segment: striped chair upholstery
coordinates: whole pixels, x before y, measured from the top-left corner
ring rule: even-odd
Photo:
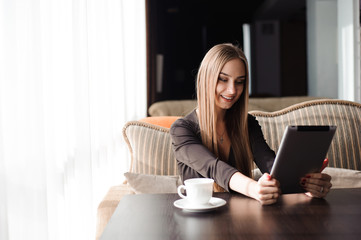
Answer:
[[[125,124],[123,130],[123,136],[128,145],[131,156],[130,172],[142,174],[167,175],[178,175],[178,172],[176,162],[171,144],[172,144],[169,132],[169,128],[155,125],[148,122],[140,121],[132,121]]]
[[[266,140],[270,147],[277,153],[286,125],[337,125],[337,130],[327,155],[329,159],[329,166],[332,167],[361,170],[361,104],[340,100],[314,100],[294,105],[279,111],[269,113],[269,112],[252,111],[250,113],[256,117],[260,124]]]

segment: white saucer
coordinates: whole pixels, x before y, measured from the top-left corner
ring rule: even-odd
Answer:
[[[225,205],[226,203],[226,201],[225,200],[220,198],[212,197],[209,202],[209,203],[202,205],[190,205],[188,201],[185,199],[180,199],[175,201],[174,204],[175,207],[182,209],[186,211],[193,212],[201,212],[213,210],[213,209],[218,208]]]

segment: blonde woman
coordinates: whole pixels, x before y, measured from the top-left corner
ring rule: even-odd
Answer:
[[[204,58],[200,66],[197,77],[197,99],[198,107],[185,117],[177,120],[172,126],[170,131],[173,147],[179,170],[183,181],[190,178],[207,177],[215,179],[215,191],[235,191],[258,200],[263,205],[272,204],[276,202],[280,194],[279,182],[268,174],[274,162],[275,154],[269,147],[265,141],[260,126],[255,118],[248,114],[248,88],[249,84],[248,63],[242,51],[237,47],[230,44],[219,44],[210,49]],[[312,175],[307,178],[302,179],[302,185],[309,191],[311,196],[321,197],[325,196],[331,187],[330,176],[324,174]],[[264,175],[257,181],[252,180],[253,161]],[[321,186],[323,191],[315,191]]]

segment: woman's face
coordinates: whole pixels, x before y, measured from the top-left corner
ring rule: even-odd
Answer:
[[[232,59],[226,63],[219,74],[217,83],[216,87],[215,98],[215,102],[217,110],[225,110],[230,109],[233,105],[240,97],[243,91],[246,80],[246,73],[245,66],[242,60],[238,59]]]

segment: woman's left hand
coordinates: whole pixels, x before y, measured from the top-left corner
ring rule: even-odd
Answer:
[[[309,192],[305,193],[309,196],[313,197],[322,198],[326,196],[330,190],[332,186],[331,181],[331,176],[327,174],[323,173],[311,173],[306,175],[306,176],[302,178],[300,183],[303,188],[307,191]]]

